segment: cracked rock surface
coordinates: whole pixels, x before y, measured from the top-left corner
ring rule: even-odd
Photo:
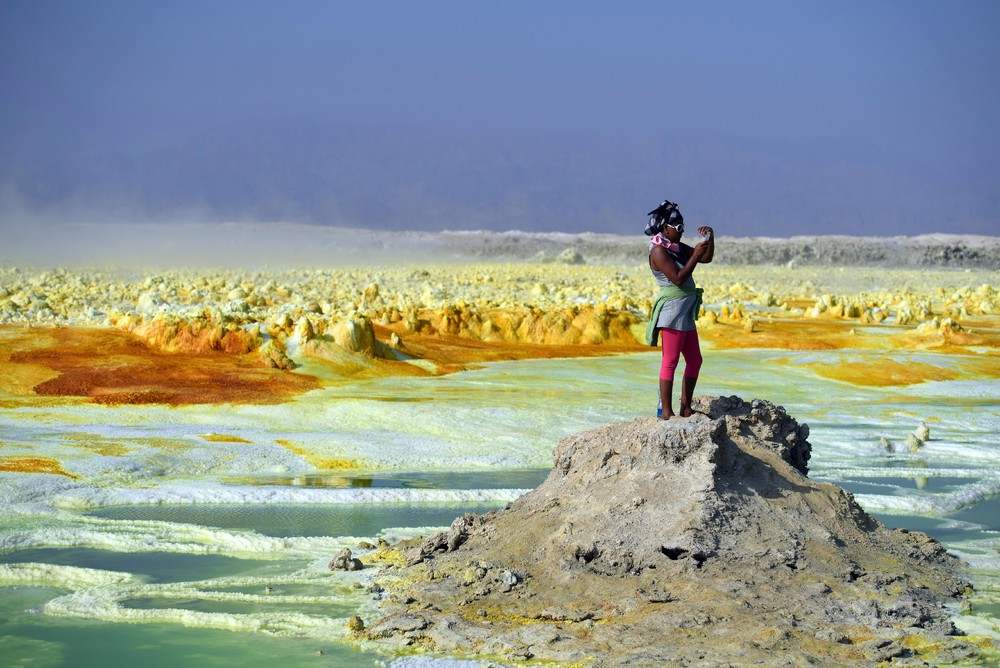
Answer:
[[[501,511],[459,517],[447,532],[387,549],[402,556],[376,576],[387,593],[382,618],[365,630],[368,639],[416,645],[443,652],[459,651],[517,659],[533,658],[597,665],[856,665],[919,660],[918,648],[945,648],[959,641],[945,606],[969,591],[956,559],[925,533],[888,529],[871,517],[841,487],[808,479],[809,430],[768,401],[731,398],[699,398],[692,418],[640,419],[573,435],[558,443],[548,480]]]

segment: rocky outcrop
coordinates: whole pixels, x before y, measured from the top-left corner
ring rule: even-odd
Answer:
[[[866,513],[846,490],[806,477],[810,448],[807,429],[771,403],[730,398],[699,399],[694,417],[667,421],[641,419],[571,436],[558,444],[548,480],[504,509],[483,516],[463,515],[444,533],[382,551],[387,566],[376,580],[388,592],[383,617],[365,630],[368,638],[450,651],[458,649],[509,657],[581,662],[587,665],[868,665],[914,653],[916,647],[960,645],[944,606],[969,590],[956,560],[926,534],[886,528]]]
[[[328,566],[329,570],[336,570],[353,571],[362,569],[363,565],[360,559],[353,557],[352,551],[348,548],[343,548],[330,562]]]
[[[480,309],[465,307],[445,307],[425,312],[412,323],[399,319],[404,324],[405,332],[416,332],[433,335],[450,335],[489,342],[509,342],[554,345],[586,345],[603,344],[636,347],[637,341],[631,330],[634,325],[642,323],[642,319],[627,311],[610,311],[605,307],[573,306],[558,309],[546,309],[508,306],[504,308]],[[388,324],[393,327],[394,322],[390,317]]]
[[[160,314],[155,317],[134,322],[125,317],[118,327],[133,334],[159,349],[169,352],[200,353],[214,351],[235,354],[247,354],[258,350],[263,342],[259,326],[245,329],[232,324],[226,324],[202,318],[196,318],[189,320],[167,314]]]

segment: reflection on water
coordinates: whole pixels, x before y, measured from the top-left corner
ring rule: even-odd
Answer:
[[[265,485],[290,485],[312,487],[324,487],[345,489],[352,488],[472,489],[531,489],[542,483],[549,473],[549,469],[515,469],[511,468],[486,471],[434,471],[391,473],[360,475],[326,474],[303,474],[294,476],[264,475],[222,481],[238,484]]]
[[[369,572],[329,573],[325,563],[344,545],[363,555],[361,541],[403,537],[445,526],[464,511],[483,512],[504,505],[489,490],[529,489],[546,478],[555,442],[573,432],[654,414],[657,353],[602,358],[508,362],[443,377],[376,379],[324,388],[281,406],[108,407],[63,405],[6,411],[0,417],[7,452],[54,457],[78,477],[3,474],[0,494],[11,502],[0,509],[0,584],[8,588],[0,599],[0,654],[8,661],[54,666],[104,666],[113,661],[159,665],[315,665],[317,649],[325,652],[324,665],[376,666],[380,658],[356,651],[343,642],[345,619],[353,611],[371,618],[377,603],[363,591]],[[707,351],[698,389],[703,393],[768,398],[811,427],[810,476],[844,486],[887,525],[927,531],[968,562],[979,590],[963,626],[1000,635],[997,619],[1000,591],[1000,382],[939,382],[888,388],[859,387],[818,376],[801,363],[810,354],[773,351]],[[427,503],[406,495],[426,490],[462,491],[470,501]],[[922,420],[931,428],[931,439],[916,453],[906,448],[906,435]],[[348,502],[303,504],[281,494],[289,490],[336,497]],[[139,580],[110,585],[97,571],[137,575]],[[308,458],[346,463],[343,471],[320,471]],[[281,632],[262,632],[265,617],[280,620]],[[158,503],[164,490],[188,503]],[[920,355],[922,364],[947,363],[947,358]],[[852,353],[823,352],[825,361]],[[56,565],[49,569],[19,566],[31,563]],[[59,540],[38,543],[48,531]],[[205,433],[225,436],[206,443]]]

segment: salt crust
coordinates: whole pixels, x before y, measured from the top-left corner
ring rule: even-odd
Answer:
[[[524,489],[445,490],[400,488],[336,489],[307,489],[292,487],[220,486],[207,485],[188,486],[181,482],[150,489],[119,489],[109,490],[85,488],[64,492],[54,500],[55,505],[64,508],[90,508],[117,505],[150,504],[221,503],[243,504],[258,503],[359,504],[417,503],[426,502],[453,502],[512,501],[524,493]]]
[[[311,558],[324,567],[330,555],[346,547],[356,548],[361,538],[374,540],[374,536],[355,537],[351,536],[275,537],[262,535],[251,530],[228,530],[181,523],[145,520],[117,520],[83,516],[65,520],[65,524],[58,522],[33,522],[31,527],[6,531],[0,538],[0,552],[42,548],[80,548],[103,549],[121,552],[166,552],[196,554],[215,554],[252,559]],[[397,540],[425,533],[434,527],[407,527],[403,528],[385,528],[378,536]]]
[[[140,579],[133,574],[113,571],[38,563],[16,563],[14,564],[0,564],[0,582],[7,586],[27,585],[72,588],[87,586],[103,586],[138,583]]]
[[[492,662],[483,662],[471,660],[443,659],[437,659],[425,657],[405,657],[396,660],[389,664],[389,668],[484,668],[491,666],[501,668],[507,664]]]
[[[165,622],[205,628],[217,628],[279,636],[339,639],[345,635],[347,619],[282,611],[255,613],[204,612],[179,608],[140,609],[123,607],[122,602],[133,598],[196,599],[226,602],[251,602],[256,604],[345,605],[364,610],[367,606],[351,583],[359,579],[342,575],[324,573],[321,567],[284,576],[266,577],[221,578],[196,582],[161,584],[143,584],[130,574],[39,564],[0,565],[0,582],[16,585],[42,585],[61,588],[72,587],[75,591],[48,601],[42,610],[47,615],[96,619],[115,622]],[[330,591],[332,595],[303,596],[281,593],[280,587],[291,584],[313,586],[318,591]],[[226,587],[252,588],[262,592],[256,594],[217,590]]]
[[[133,623],[153,622],[291,637],[339,640],[347,633],[347,618],[282,610],[248,613],[207,612],[169,607],[165,603],[178,599],[255,604],[266,609],[268,604],[315,606],[320,609],[340,606],[368,615],[374,614],[375,603],[363,593],[364,585],[371,577],[368,573],[332,573],[325,567],[329,553],[348,542],[356,546],[357,538],[274,539],[233,532],[212,532],[200,527],[156,522],[119,522],[96,520],[96,524],[112,526],[124,533],[127,524],[141,525],[130,535],[107,533],[103,537],[118,550],[171,550],[181,552],[199,552],[196,543],[183,544],[177,539],[197,540],[198,534],[209,543],[203,551],[255,559],[268,558],[267,549],[274,549],[274,556],[286,559],[311,554],[312,558],[306,566],[292,573],[281,575],[225,577],[199,581],[155,584],[144,583],[143,577],[124,572],[37,563],[0,564],[0,584],[7,586],[42,586],[72,591],[47,602],[41,611],[48,615]],[[124,602],[136,598],[165,600],[164,608],[146,609],[125,607]],[[386,533],[393,539],[412,537],[421,528]],[[285,590],[290,586],[319,593],[300,596]],[[174,542],[161,542],[154,528],[173,535]]]

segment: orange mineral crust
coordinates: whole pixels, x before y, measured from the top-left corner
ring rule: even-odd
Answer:
[[[411,334],[407,336],[401,352],[436,363],[439,374],[461,370],[477,363],[529,359],[591,357],[622,353],[649,351],[648,347],[633,339],[630,343],[606,344],[549,344],[509,341],[484,341],[462,336],[442,334]],[[379,335],[393,331],[387,328],[377,326],[375,330]]]
[[[178,318],[155,318],[137,325],[130,331],[159,349],[172,352],[200,353],[216,351],[234,354],[248,354],[258,349],[261,342],[259,332],[251,332],[238,328],[228,331],[218,324],[199,320],[188,321]]]
[[[21,473],[40,473],[61,475],[73,478],[77,477],[63,470],[61,463],[56,460],[45,457],[27,457],[10,456],[6,457],[0,457],[0,471],[16,472]]]
[[[38,384],[56,377],[59,373],[40,364],[18,363],[11,363],[11,357],[14,353],[31,351],[51,346],[55,343],[49,334],[56,330],[52,328],[27,330],[21,327],[0,326],[0,397],[33,397],[35,393],[33,388]],[[0,407],[15,405],[0,398]]]
[[[761,320],[755,322],[751,328],[747,328],[743,322],[717,322],[706,326],[699,320],[699,335],[713,344],[717,349],[739,349],[754,348],[811,351],[836,350],[848,348],[885,348],[884,337],[868,337],[857,333],[857,322],[807,319]]]
[[[982,377],[974,373],[963,373],[964,369],[956,369],[910,360],[902,361],[887,359],[882,355],[858,355],[856,359],[849,361],[839,361],[835,363],[797,363],[807,367],[820,376],[861,386],[880,387],[913,385],[929,381],[944,381]],[[949,361],[954,362],[956,358],[952,357]]]
[[[1,374],[16,373],[22,364],[56,371],[58,375],[33,385],[38,395],[89,397],[92,402],[110,405],[160,403],[171,405],[219,403],[244,403],[263,404],[280,403],[319,386],[315,377],[265,368],[260,365],[259,358],[211,352],[199,353],[172,353],[159,350],[125,332],[107,328],[58,328],[43,330],[47,345],[41,348],[31,344],[30,339],[38,335],[38,329],[20,330],[21,336],[0,338],[7,349],[0,351]],[[30,340],[18,342],[21,337]]]
[[[946,319],[939,323],[932,321],[915,327],[866,323],[847,319],[745,317],[724,320],[709,316],[698,320],[699,335],[718,349],[746,349],[751,348],[814,351],[849,349],[930,351],[960,355],[986,351],[995,357],[1000,351],[1000,330],[995,316],[989,319],[982,318],[968,328]]]

